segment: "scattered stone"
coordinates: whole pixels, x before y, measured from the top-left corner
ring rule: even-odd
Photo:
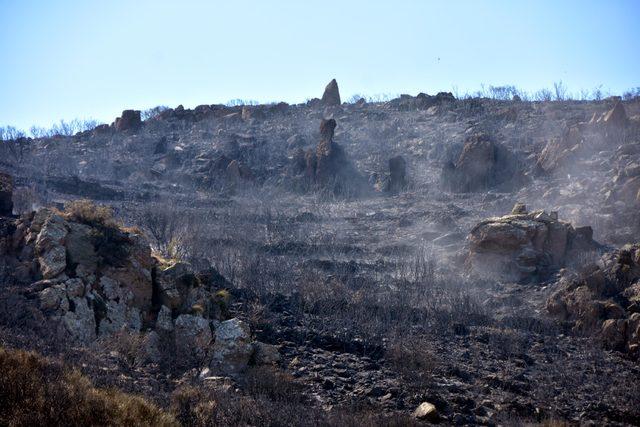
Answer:
[[[413,413],[413,417],[417,419],[426,421],[431,422],[437,422],[439,418],[439,415],[435,406],[428,402],[422,402],[416,409]]]

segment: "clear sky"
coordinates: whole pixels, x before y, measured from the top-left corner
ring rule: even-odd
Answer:
[[[640,85],[640,1],[604,0],[411,1],[407,0],[310,1],[100,0],[0,0],[0,125],[12,124],[25,129],[33,124],[47,126],[60,119],[93,118],[108,122],[126,108],[143,109],[158,105],[194,107],[200,104],[222,103],[235,98],[296,103],[320,96],[329,79],[337,78],[343,99],[358,92],[367,95],[451,91],[456,86],[460,92],[479,90],[481,84],[494,85],[512,84],[531,92],[561,80],[573,91],[601,86],[615,94]]]

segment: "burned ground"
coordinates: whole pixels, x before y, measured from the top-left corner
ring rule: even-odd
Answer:
[[[616,425],[640,425],[638,352],[603,347],[600,336],[549,314],[546,301],[566,283],[560,280],[597,261],[602,254],[640,238],[638,214],[640,161],[639,102],[622,102],[628,121],[608,125],[603,115],[617,107],[615,99],[593,102],[530,102],[481,99],[458,100],[442,97],[403,97],[384,103],[282,105],[242,107],[200,106],[193,110],[170,109],[139,124],[135,119],[69,137],[50,138],[2,144],[2,169],[14,176],[14,212],[21,213],[42,206],[60,206],[76,198],[89,198],[111,206],[124,224],[141,228],[159,257],[181,260],[196,272],[212,265],[224,279],[226,318],[245,319],[256,341],[277,346],[281,358],[274,367],[257,366],[226,381],[201,372],[203,367],[154,364],[139,357],[136,333],[71,347],[49,342],[44,331],[33,341],[24,330],[16,330],[15,307],[30,307],[28,297],[20,297],[15,284],[3,285],[2,343],[8,347],[26,347],[64,359],[90,377],[96,386],[110,386],[146,396],[187,424],[243,424],[252,406],[258,424],[407,425],[415,408],[426,400],[436,406],[441,423],[461,425],[570,422]],[[552,212],[575,227],[591,226],[599,246],[527,283],[476,275],[468,262],[468,235],[485,218],[508,215],[516,201]],[[333,118],[336,124],[334,139],[359,175],[348,183],[358,190],[336,193],[333,187],[299,185],[309,164],[296,170],[297,151],[316,153],[322,138],[320,120]],[[507,154],[497,156],[493,147],[477,155],[489,162],[492,176],[473,187],[452,188],[445,172],[450,163],[465,177],[465,144],[486,134]],[[398,156],[406,160],[406,182],[398,191],[386,192],[390,159]],[[511,169],[507,177],[495,180],[507,158]],[[352,174],[337,174],[348,181]]]

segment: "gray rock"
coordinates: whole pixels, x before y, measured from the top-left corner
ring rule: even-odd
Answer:
[[[208,320],[198,316],[184,314],[177,317],[175,321],[175,333],[176,357],[179,364],[183,366],[189,366],[195,364],[202,364],[207,359],[213,338]]]
[[[85,286],[82,280],[77,278],[73,278],[68,280],[64,283],[66,290],[67,295],[69,298],[80,297],[84,296]]]
[[[438,421],[439,416],[436,407],[432,404],[428,402],[422,402],[416,409],[413,413],[413,417],[417,419],[426,421],[430,422],[434,422]]]
[[[337,106],[341,104],[341,102],[338,85],[336,80],[332,79],[330,83],[326,86],[321,100],[322,104],[326,106]]]
[[[220,323],[215,332],[215,342],[213,348],[213,353],[211,363],[211,368],[226,373],[236,373],[242,371],[247,365],[253,353],[253,346],[251,345],[250,330],[248,325],[240,319],[235,318]]]
[[[174,330],[174,327],[171,310],[167,306],[162,305],[158,313],[155,326],[158,331],[166,332],[170,332]]]
[[[65,287],[61,285],[55,285],[46,288],[38,293],[39,301],[41,310],[60,310],[64,312],[68,309],[68,305],[67,294]]]
[[[81,224],[71,222],[68,225],[70,230],[65,243],[67,250],[68,258],[70,263],[81,267],[87,272],[92,272],[96,271],[98,259],[90,236],[91,227]]]
[[[253,352],[254,350],[253,358],[254,362],[258,365],[271,365],[275,364],[280,361],[281,357],[277,346],[256,341],[253,344]]]
[[[52,278],[63,272],[66,267],[66,250],[64,244],[68,232],[65,220],[57,215],[50,215],[45,221],[37,237],[35,247],[42,275],[44,279]]]
[[[89,305],[85,298],[76,298],[73,298],[74,311],[67,311],[62,318],[63,323],[66,329],[74,341],[86,344],[94,340],[96,337],[95,331],[96,329],[94,312]]]

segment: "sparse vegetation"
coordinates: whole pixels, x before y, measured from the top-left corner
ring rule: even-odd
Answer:
[[[113,390],[106,390],[95,388],[88,379],[75,370],[69,368],[31,352],[0,348],[0,424],[16,426],[27,425],[101,425],[105,423],[116,426],[146,425],[165,426],[178,426],[176,420],[169,414],[141,398]]]

